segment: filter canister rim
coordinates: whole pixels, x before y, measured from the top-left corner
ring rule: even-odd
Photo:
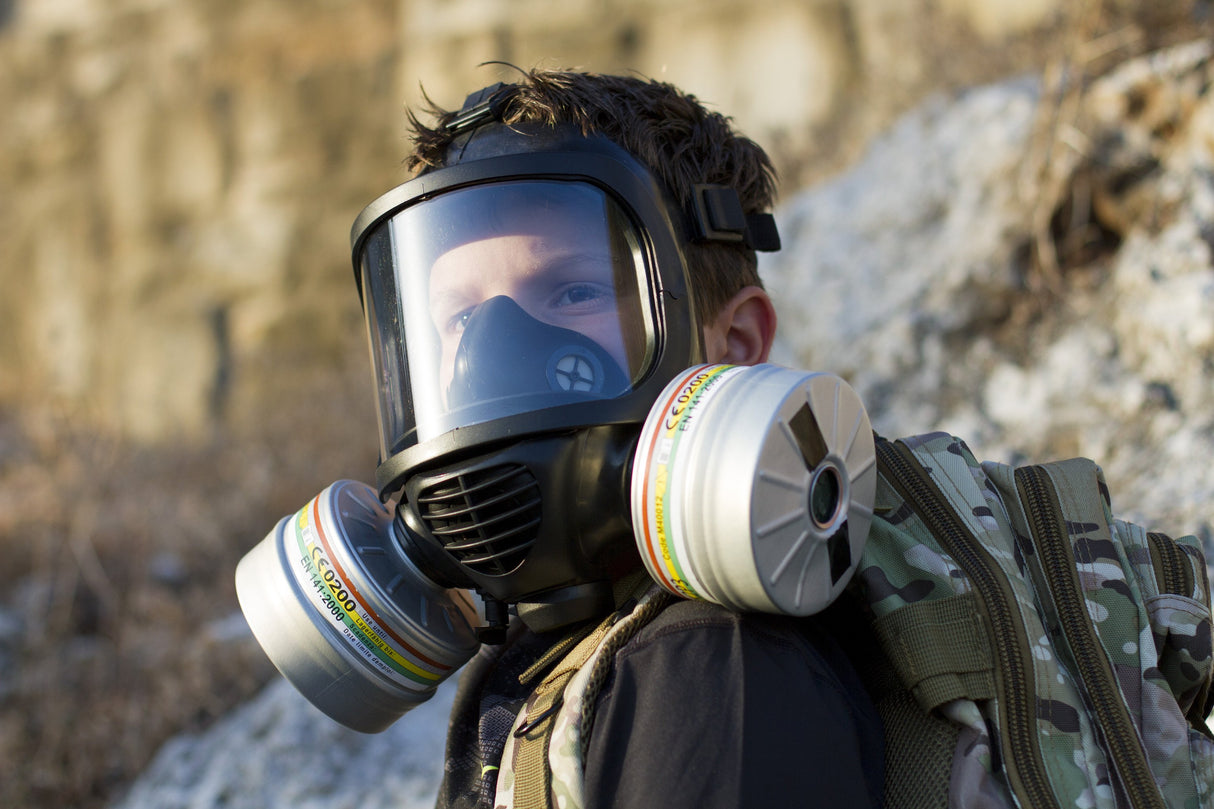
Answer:
[[[651,575],[668,590],[684,597],[705,599],[732,608],[803,616],[824,609],[842,590],[858,564],[870,523],[875,492],[875,451],[870,423],[858,395],[838,376],[767,365],[752,366],[696,366],[672,380],[644,426],[635,459],[632,486],[634,530],[641,555]]]

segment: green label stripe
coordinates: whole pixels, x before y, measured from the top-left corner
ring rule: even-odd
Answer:
[[[675,586],[688,597],[704,598],[700,591],[703,587],[691,568],[679,557],[670,524],[677,518],[671,508],[676,483],[672,474],[680,448],[696,423],[697,412],[721,387],[720,382],[744,369],[737,366],[719,365],[696,375],[681,387],[678,397],[668,406],[661,432],[662,438],[655,478],[656,501],[665,504],[665,508],[654,510],[659,541]]]

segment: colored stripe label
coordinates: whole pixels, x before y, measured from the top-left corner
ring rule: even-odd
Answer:
[[[674,472],[680,448],[684,446],[704,409],[723,387],[726,380],[744,370],[742,366],[716,365],[692,369],[677,382],[672,393],[663,402],[661,410],[651,414],[650,419],[662,418],[653,433],[647,455],[643,528],[646,546],[649,552],[648,566],[667,588],[688,598],[704,598],[704,587],[691,566],[681,515],[683,504],[682,487],[676,485]]]
[[[450,667],[429,659],[386,626],[369,606],[332,554],[332,549],[320,521],[319,502],[323,493],[296,515],[284,532],[284,548],[292,562],[291,569],[298,583],[314,607],[336,625],[350,648],[392,681],[412,691],[429,692],[450,672]]]

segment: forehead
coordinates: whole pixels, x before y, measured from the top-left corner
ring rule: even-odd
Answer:
[[[433,221],[439,232],[438,251],[430,266],[430,297],[435,306],[442,302],[464,305],[468,296],[478,294],[476,290],[493,289],[492,294],[515,294],[526,285],[538,293],[540,286],[592,279],[610,284],[612,261],[606,198],[600,190],[580,184],[548,182],[523,182],[471,188],[447,201],[447,219]]]
[[[488,274],[507,269],[513,273],[524,275],[550,271],[567,263],[584,259],[610,263],[611,256],[609,247],[602,238],[587,237],[585,229],[558,222],[549,222],[520,232],[489,236],[454,247],[436,259],[431,270],[431,285],[442,284],[451,272],[463,270]]]
[[[527,227],[514,228],[459,245],[438,257],[430,271],[429,296],[432,308],[439,314],[452,307],[459,308],[484,298],[502,294],[524,300],[547,295],[553,290],[572,283],[589,282],[604,286],[614,286],[614,264],[611,250],[600,224],[596,234],[582,223],[560,215],[540,221],[529,222]]]

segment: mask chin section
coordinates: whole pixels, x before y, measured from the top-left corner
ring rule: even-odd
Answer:
[[[448,555],[469,572],[486,576],[509,575],[520,566],[536,540],[541,520],[541,492],[537,480],[525,465],[505,462],[428,480],[418,480],[414,496],[420,521]]]
[[[569,586],[536,596],[531,600],[517,604],[517,615],[530,630],[537,632],[543,632],[600,617],[614,607],[613,590],[610,583],[603,581]]]
[[[404,482],[401,508],[414,512],[404,520],[419,531],[421,540],[459,569],[464,579],[484,596],[515,606],[528,626],[550,628],[606,615],[613,607],[610,581],[641,566],[629,521],[627,474],[636,441],[636,428],[629,424],[585,428],[566,434],[519,441],[484,454],[414,475]]]

